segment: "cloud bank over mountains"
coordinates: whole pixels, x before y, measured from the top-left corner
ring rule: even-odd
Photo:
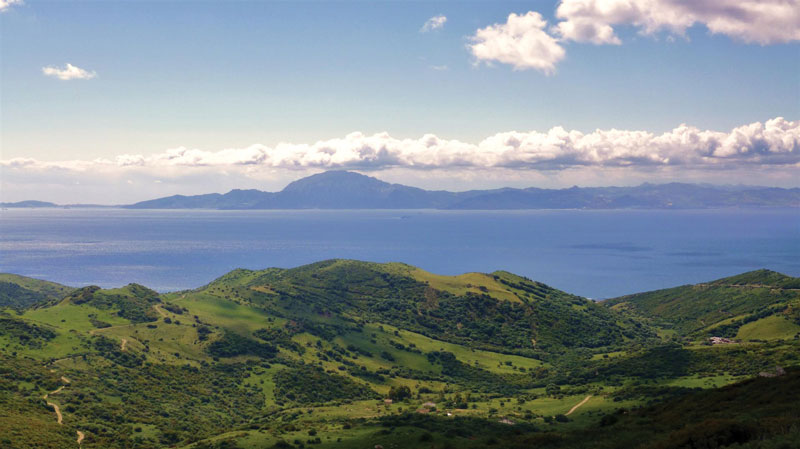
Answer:
[[[471,39],[470,49],[476,61],[490,63],[494,61],[510,65],[517,69],[536,69],[548,74],[554,73],[556,64],[565,57],[564,44],[568,42],[590,43],[598,45],[621,45],[622,41],[616,31],[621,27],[633,27],[640,35],[653,36],[659,33],[666,33],[671,37],[685,37],[688,29],[696,25],[702,25],[712,34],[719,34],[744,43],[766,45],[787,43],[800,40],[800,0],[705,0],[701,1],[679,0],[561,0],[556,11],[557,22],[550,26],[537,11],[521,15],[511,13],[505,23],[491,25],[477,30]]]
[[[375,170],[397,168],[418,169],[501,168],[519,170],[560,170],[577,166],[612,167],[629,167],[686,166],[719,169],[759,165],[780,165],[800,167],[800,120],[792,121],[779,117],[770,120],[743,125],[726,132],[699,129],[685,124],[660,135],[646,131],[607,129],[588,133],[556,127],[544,132],[503,132],[490,136],[478,143],[468,143],[428,134],[416,139],[399,139],[385,133],[368,135],[358,132],[309,144],[281,143],[271,147],[262,144],[212,151],[179,147],[152,155],[124,154],[111,159],[53,161],[19,158],[0,161],[0,167],[6,170],[46,170],[50,169],[88,171],[100,168],[113,168],[121,170],[132,167],[186,169],[194,167],[216,167],[222,169],[241,166],[257,169],[368,169]]]

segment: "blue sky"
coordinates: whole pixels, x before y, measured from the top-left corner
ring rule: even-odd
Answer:
[[[545,29],[565,52],[552,74],[487,57],[480,61],[471,49],[478,29],[505,24],[510,13],[538,12],[550,27],[565,19],[555,15],[561,1],[509,2],[484,1],[446,2],[192,2],[51,2],[28,0],[8,6],[0,15],[2,55],[0,89],[4,198],[79,196],[103,200],[102,186],[125,177],[116,175],[91,182],[95,189],[51,192],[41,180],[54,161],[116,160],[121,155],[153,156],[178,147],[210,153],[261,145],[268,154],[280,142],[312,144],[358,132],[368,137],[384,131],[394,139],[419,139],[426,134],[475,145],[491,136],[509,131],[546,133],[555,126],[590,134],[597,129],[667,133],[684,123],[701,130],[728,133],[736,127],[783,117],[791,123],[780,128],[794,140],[800,117],[800,47],[794,35],[763,37],[758,29],[712,34],[702,19],[679,33],[668,27],[650,33],[635,23],[613,23],[620,45],[585,42]],[[419,170],[394,158],[391,163],[308,165],[300,169],[273,164],[254,170],[252,163],[211,167],[201,164],[214,180],[197,184],[199,170],[172,168],[172,173],[136,174],[113,188],[120,200],[161,193],[193,193],[237,186],[275,188],[290,179],[327,168],[354,168],[397,181],[409,180],[430,187],[467,188],[482,184],[566,185],[599,182],[613,172],[611,179],[621,184],[676,176],[674,170],[622,170],[620,163],[606,164],[589,174],[566,176],[566,169],[532,163],[470,166],[470,174],[437,161]],[[798,168],[797,140],[780,152],[790,160],[775,168],[773,162],[706,170],[689,167],[679,178],[720,182],[740,180],[742,171],[753,173],[756,181],[789,185]],[[44,67],[61,68],[68,63],[97,75],[93,78],[64,80],[43,74]],[[443,27],[427,32],[419,31],[429,17],[446,16]],[[56,184],[75,185],[67,170],[81,174],[74,164],[60,170]],[[36,160],[23,167],[7,163],[16,159]],[[492,172],[490,176],[474,175],[483,168]],[[766,44],[746,40],[768,39]]]

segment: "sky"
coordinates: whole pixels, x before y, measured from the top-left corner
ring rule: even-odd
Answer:
[[[351,169],[389,181],[424,187],[457,190],[506,186],[562,187],[680,181],[800,187],[800,0],[610,0],[498,1],[64,1],[0,0],[0,199],[115,204],[175,194],[222,192],[235,188],[278,190],[294,179],[329,169]]]

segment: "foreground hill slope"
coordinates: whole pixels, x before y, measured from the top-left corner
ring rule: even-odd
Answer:
[[[536,443],[555,442],[569,446],[573,434],[591,428],[621,407],[632,407],[690,392],[690,388],[711,388],[800,363],[797,340],[778,340],[737,345],[710,346],[663,341],[646,320],[504,271],[441,276],[402,263],[381,264],[348,260],[330,260],[290,269],[235,270],[196,290],[160,294],[136,283],[112,290],[89,285],[26,307],[0,309],[0,439],[7,447],[158,448],[163,447],[212,448],[321,447],[325,448],[424,447],[512,447],[537,433],[548,437]],[[22,287],[29,279],[6,277]],[[784,279],[770,274],[773,284]],[[745,275],[739,282],[754,282]]]
[[[452,277],[435,275],[405,264],[379,264],[347,260],[330,260],[288,270],[273,269],[256,272],[241,270],[229,274],[207,286],[203,291],[220,293],[227,292],[234,298],[263,306],[278,313],[305,317],[313,321],[330,315],[352,323],[381,322],[442,340],[500,351],[530,355],[539,351],[545,353],[566,348],[591,348],[620,345],[631,339],[648,337],[647,331],[635,322],[585,299],[507,272],[473,273]]]
[[[0,273],[0,308],[5,307],[9,307],[17,309],[23,309],[37,304],[62,298],[74,289],[60,284],[12,274],[4,273]]]
[[[769,270],[758,270],[702,284],[689,285],[625,296],[604,301],[605,306],[651,322],[663,328],[672,330],[681,336],[718,336],[731,338],[752,335],[766,339],[793,338],[800,330],[800,278],[791,277]]]
[[[755,378],[717,389],[702,391],[682,391],[675,398],[656,405],[635,410],[620,409],[616,413],[604,416],[594,426],[579,432],[558,434],[537,434],[509,439],[503,446],[511,448],[522,447],[550,448],[659,449],[682,448],[794,448],[800,440],[800,382],[800,369],[794,368],[781,376]]]

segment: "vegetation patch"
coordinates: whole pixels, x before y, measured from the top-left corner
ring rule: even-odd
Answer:
[[[216,357],[233,357],[237,356],[248,355],[269,359],[275,356],[277,350],[274,346],[251,339],[232,332],[225,331],[221,337],[209,344],[206,350],[209,355]]]
[[[279,371],[274,377],[276,399],[284,398],[290,401],[302,404],[321,403],[338,400],[346,400],[350,401],[380,397],[369,388],[340,375],[330,374],[318,367],[304,365]]]

